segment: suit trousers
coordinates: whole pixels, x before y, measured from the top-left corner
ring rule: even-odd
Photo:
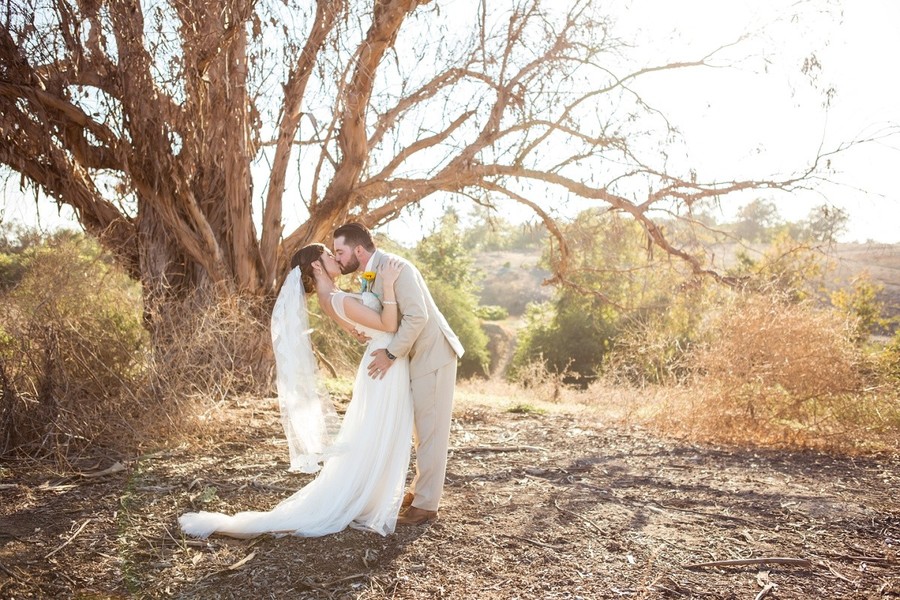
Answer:
[[[437,370],[411,380],[411,386],[414,409],[414,442],[416,457],[416,474],[410,489],[415,495],[413,506],[426,510],[437,511],[441,499],[446,471],[453,400],[458,361],[454,360]]]

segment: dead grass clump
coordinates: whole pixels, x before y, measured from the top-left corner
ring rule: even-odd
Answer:
[[[750,295],[739,297],[724,306],[708,323],[706,344],[693,354],[693,368],[708,381],[716,382],[731,390],[760,387],[781,389],[797,400],[859,390],[861,381],[859,369],[862,357],[858,348],[852,341],[853,324],[836,311],[818,308],[808,303],[789,303],[776,296]]]
[[[195,418],[215,409],[225,398],[249,395],[272,395],[272,372],[273,358],[268,313],[261,300],[240,296],[213,297],[198,293],[180,302],[166,305],[164,311],[154,316],[155,351],[150,359],[142,395],[152,402],[151,410],[145,421],[149,426],[143,434],[148,435],[179,433],[189,435],[196,430],[190,425],[201,426],[208,420]]]
[[[512,382],[519,387],[529,391],[530,395],[546,401],[558,402],[563,401],[565,396],[570,395],[575,391],[567,384],[568,380],[578,380],[577,375],[572,375],[568,369],[557,372],[549,368],[542,354],[536,359],[526,363],[516,369]]]
[[[213,297],[198,294],[177,304],[166,306],[165,313],[154,318],[156,345],[143,395],[155,399],[147,418],[145,436],[164,435],[171,439],[190,439],[199,435],[217,435],[222,427],[228,428],[241,425],[223,421],[215,417],[227,401],[268,402],[277,395],[274,386],[274,357],[271,341],[271,306],[261,299],[243,296]],[[310,297],[310,322],[314,347],[323,377],[331,376],[331,382],[355,375],[364,347],[342,331],[336,323],[321,314],[314,297]]]
[[[22,277],[1,294],[0,312],[0,455],[15,453],[65,462],[69,455],[102,439],[133,434],[130,419],[122,418],[142,403],[133,391],[142,377],[147,338],[141,325],[140,292],[114,264],[101,254],[96,245],[76,236],[61,236],[46,246],[36,247],[18,257]]]
[[[696,376],[691,385],[697,393],[691,412],[696,425],[717,437],[762,442],[780,442],[799,445],[828,445],[828,438],[845,435],[864,426],[858,415],[849,420],[849,405],[855,403],[863,387],[861,350],[852,342],[853,324],[837,312],[816,307],[809,303],[790,303],[778,296],[754,294],[736,297],[706,323],[705,343],[690,356]]]

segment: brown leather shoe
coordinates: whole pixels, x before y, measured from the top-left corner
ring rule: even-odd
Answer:
[[[411,506],[414,500],[414,494],[411,492],[406,492],[403,498],[401,505],[401,509],[407,508]]]
[[[437,511],[431,511],[411,506],[398,516],[397,523],[401,525],[422,525],[436,519],[438,514]]]

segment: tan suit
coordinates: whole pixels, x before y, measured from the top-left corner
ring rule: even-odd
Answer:
[[[399,357],[409,356],[411,387],[414,406],[414,435],[416,454],[416,475],[410,490],[415,494],[414,507],[437,511],[440,500],[445,476],[457,363],[457,359],[463,355],[464,350],[458,338],[436,306],[424,280],[416,267],[404,259],[378,250],[369,263],[375,271],[388,256],[401,260],[404,266],[394,286],[401,318],[399,328],[388,348],[389,353]],[[377,276],[371,289],[378,297],[383,297],[383,286]]]

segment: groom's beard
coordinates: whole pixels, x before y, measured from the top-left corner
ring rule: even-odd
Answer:
[[[357,257],[354,255],[349,262],[345,265],[341,265],[341,271],[344,275],[356,272],[360,267],[360,263]]]

